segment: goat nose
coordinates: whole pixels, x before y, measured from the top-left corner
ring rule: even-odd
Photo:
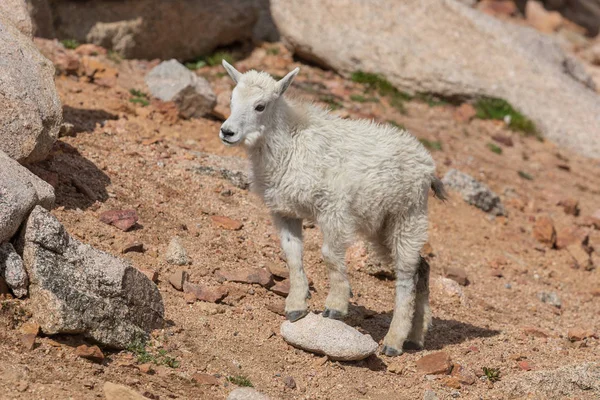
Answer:
[[[231,137],[235,135],[235,133],[229,129],[227,128],[221,128],[221,131],[224,137]]]

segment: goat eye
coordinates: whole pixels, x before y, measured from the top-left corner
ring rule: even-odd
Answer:
[[[261,112],[265,110],[265,106],[266,105],[260,104],[255,107],[255,109],[256,111]]]

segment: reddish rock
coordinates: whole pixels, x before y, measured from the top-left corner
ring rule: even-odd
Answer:
[[[593,330],[580,328],[573,328],[568,330],[568,335],[567,333],[568,339],[572,342],[581,341],[587,338],[597,337],[594,332]]]
[[[247,269],[232,271],[231,272],[223,271],[220,272],[220,276],[224,279],[228,281],[243,283],[254,284],[258,284],[264,287],[269,287],[273,285],[273,278],[272,274],[268,271],[264,269],[256,268],[251,269]]]
[[[154,372],[155,372],[153,367],[152,364],[148,363],[144,364],[142,364],[138,366],[139,371],[145,374],[154,374]]]
[[[267,309],[272,312],[279,315],[284,316],[285,314],[285,303],[282,301],[279,302],[271,303],[267,305]]]
[[[589,238],[588,232],[584,228],[576,227],[567,227],[557,230],[556,247],[558,249],[563,249],[569,246],[576,243],[587,245]]]
[[[593,226],[595,229],[600,230],[600,209],[598,210],[596,210],[592,215],[588,217],[586,222],[587,222],[589,226]]]
[[[210,287],[203,285],[193,284],[186,282],[183,285],[183,291],[186,293],[192,293],[197,300],[213,303],[219,302],[227,296],[228,292],[225,288],[221,287]]]
[[[447,267],[445,270],[445,275],[446,277],[455,281],[460,284],[460,285],[465,286],[469,284],[469,281],[466,272],[463,268],[453,267]]]
[[[188,273],[183,270],[179,270],[175,272],[169,277],[169,282],[175,289],[180,291],[183,290],[184,283],[186,282],[188,278]]]
[[[547,334],[541,330],[535,327],[526,327],[522,330],[526,335],[536,337],[543,338],[547,338],[549,334]]]
[[[155,271],[148,270],[144,270],[140,269],[140,273],[141,272],[153,282],[156,283],[158,282],[158,273]]]
[[[215,386],[220,384],[219,380],[214,376],[209,374],[201,373],[196,373],[192,375],[192,380],[198,384],[201,385]]]
[[[474,118],[476,114],[476,110],[475,109],[471,104],[467,103],[462,103],[454,112],[454,117],[456,121],[461,122],[468,122],[473,118]]]
[[[192,304],[196,302],[196,298],[195,294],[191,292],[188,292],[184,294],[184,299],[188,304]]]
[[[466,368],[459,364],[455,363],[452,368],[451,375],[458,380],[459,383],[469,385],[473,385],[477,380],[476,374],[470,370]]]
[[[567,250],[571,256],[573,260],[574,266],[575,268],[579,268],[587,270],[593,268],[590,256],[584,248],[579,244],[575,243],[567,246]]]
[[[52,57],[52,61],[59,75],[60,74],[67,75],[76,74],[80,68],[81,63],[79,57],[71,51],[66,51],[62,50],[64,51],[59,51]]]
[[[243,223],[239,221],[223,216],[211,216],[211,219],[214,224],[223,229],[230,230],[239,230],[243,227]]]
[[[501,134],[497,134],[492,136],[492,139],[497,142],[502,144],[508,147],[513,147],[514,145],[512,138],[510,136],[506,136]]]
[[[24,334],[32,334],[36,336],[39,334],[40,329],[40,325],[36,323],[32,322],[27,322],[22,325],[19,329],[20,332]]]
[[[36,334],[26,333],[21,335],[21,341],[25,349],[29,350],[33,350],[35,346],[35,344]]]
[[[272,273],[271,274],[278,278],[284,279],[288,279],[289,277],[289,269],[285,266],[284,266],[277,264],[273,263],[268,266],[268,270]]]
[[[77,347],[75,354],[80,357],[84,358],[97,363],[101,363],[104,359],[104,355],[98,346],[94,345],[90,347],[84,344]]]
[[[417,368],[417,372],[421,374],[427,375],[448,374],[451,370],[452,365],[450,355],[443,351],[430,354],[423,357],[416,362]]]
[[[545,216],[541,216],[536,219],[535,224],[533,230],[533,235],[538,241],[547,245],[550,247],[554,247],[556,240],[556,232],[553,220],[549,217]]]
[[[442,382],[443,382],[444,386],[455,389],[459,389],[462,387],[460,382],[457,378],[453,377],[446,377],[448,378],[444,378]]]
[[[144,248],[144,244],[140,242],[131,242],[123,247],[121,251],[123,254],[131,252],[144,253],[145,249]]]
[[[517,362],[517,365],[521,370],[528,371],[532,370],[533,368],[532,364],[527,360],[522,360]]]
[[[107,224],[112,225],[123,231],[127,231],[133,227],[137,223],[138,219],[137,213],[135,209],[129,209],[125,210],[112,210],[104,212],[100,215],[100,221]]]
[[[561,200],[556,204],[562,207],[565,213],[569,215],[578,216],[580,212],[578,199],[573,198],[567,198],[565,199]]]
[[[286,297],[288,296],[290,289],[290,281],[286,279],[286,280],[274,283],[276,284],[270,288],[271,291],[281,296]]]

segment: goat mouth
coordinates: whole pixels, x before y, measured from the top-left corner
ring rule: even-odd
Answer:
[[[230,146],[236,145],[239,141],[239,140],[234,141],[230,141],[226,139],[222,138],[221,139],[221,140],[225,145]]]

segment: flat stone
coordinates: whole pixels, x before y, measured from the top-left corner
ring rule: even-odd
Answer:
[[[280,265],[275,263],[270,263],[267,268],[271,273],[271,274],[278,278],[283,279],[288,279],[289,277],[289,269],[285,266]]]
[[[291,389],[295,389],[297,385],[293,377],[289,376],[286,376],[283,380],[284,383],[287,388]]]
[[[24,348],[28,350],[33,350],[35,346],[35,342],[36,334],[29,333],[25,333],[21,335],[21,344],[22,342]]]
[[[145,249],[143,243],[139,242],[131,242],[124,246],[121,251],[124,254],[131,252],[144,253]]]
[[[232,271],[219,271],[219,275],[227,281],[251,284],[258,284],[264,287],[268,287],[272,286],[274,282],[272,274],[268,271],[264,269],[258,268],[253,268],[249,269],[243,269]]]
[[[285,297],[287,297],[289,293],[290,289],[290,281],[288,279],[278,282],[276,282],[275,285],[270,288],[271,291],[278,295]]]
[[[96,345],[90,346],[84,344],[77,347],[75,353],[78,357],[84,358],[97,363],[102,363],[105,357],[100,348]]]
[[[267,305],[267,309],[272,312],[279,315],[284,316],[285,314],[285,303],[282,301],[277,301],[279,302],[270,303]]]
[[[116,384],[111,382],[105,382],[103,386],[104,396],[105,394],[105,400],[149,400],[148,398],[143,396],[129,387],[120,384]]]
[[[219,227],[228,230],[234,230],[234,231],[242,229],[243,225],[243,223],[239,221],[223,216],[211,216],[211,219],[214,224]]]
[[[579,328],[573,328],[568,330],[568,334],[567,335],[569,340],[573,342],[580,341],[581,341],[587,338],[597,337],[593,330],[589,329]]]
[[[129,209],[125,210],[111,210],[103,212],[100,216],[100,221],[109,225],[114,226],[123,231],[127,231],[131,229],[137,223],[138,219],[137,213],[135,209]]]
[[[34,322],[27,322],[22,325],[19,329],[20,332],[24,334],[32,334],[36,336],[39,334],[40,329],[40,325]]]
[[[251,388],[238,388],[229,393],[227,400],[270,400],[270,397]]]
[[[141,269],[140,268],[140,272],[141,272],[149,279],[153,282],[156,283],[158,282],[158,272],[149,270]]]
[[[534,327],[526,327],[522,329],[524,330],[523,331],[526,335],[530,336],[542,338],[547,338],[548,334],[538,328]]]
[[[192,293],[197,300],[213,303],[219,302],[225,298],[228,294],[228,290],[222,287],[209,287],[204,285],[192,284],[184,281],[183,286],[183,291],[186,293]]]
[[[447,267],[445,270],[445,274],[446,278],[451,279],[463,286],[467,286],[469,284],[469,280],[467,276],[466,272],[463,268],[455,267]]]
[[[38,205],[29,217],[19,239],[22,244],[24,265],[30,279],[29,307],[35,320],[46,335],[62,333],[78,333],[108,347],[125,348],[136,338],[147,337],[150,331],[163,327],[164,309],[162,298],[156,285],[130,264],[107,253],[100,251],[69,236],[58,220]]]
[[[21,298],[27,295],[28,291],[29,280],[21,258],[17,253],[11,243],[8,242],[0,245],[0,277],[2,277],[13,293],[16,298]]]
[[[138,368],[141,373],[148,374],[154,374],[154,369],[153,365],[149,363],[145,363],[145,364],[138,365]]]
[[[417,372],[424,375],[428,375],[449,374],[451,370],[452,366],[451,359],[448,353],[442,351],[430,354],[429,354],[417,360],[416,364],[417,368]]]
[[[189,264],[189,259],[186,251],[179,237],[173,237],[170,242],[168,246],[165,254],[165,258],[168,263],[174,265],[180,266]]]
[[[500,134],[492,135],[492,139],[497,142],[502,144],[508,147],[513,147],[514,143],[511,137],[509,136],[504,135]]]
[[[179,270],[175,272],[169,277],[169,283],[177,290],[182,291],[184,286],[184,283],[187,281],[188,277],[188,273],[183,270]]]
[[[558,249],[562,249],[566,248],[570,245],[574,244],[578,244],[587,245],[589,239],[589,235],[586,229],[580,227],[574,226],[569,226],[557,230],[555,247]]]
[[[477,381],[477,376],[469,369],[461,365],[462,364],[455,363],[452,368],[451,375],[457,379],[461,384],[472,385]]]
[[[450,169],[442,179],[443,183],[449,188],[456,190],[460,193],[464,201],[484,211],[496,216],[508,215],[498,195],[495,193],[486,185],[478,181],[469,175],[455,169]]]
[[[556,240],[556,232],[553,221],[550,217],[546,216],[540,216],[536,218],[535,224],[533,230],[533,234],[536,240],[550,247],[554,247]]]
[[[192,375],[192,380],[198,384],[203,385],[213,386],[217,386],[221,384],[220,383],[218,379],[214,376],[209,374],[203,373],[196,373]]]
[[[369,335],[364,335],[355,329],[340,321],[324,317],[310,312],[307,316],[295,322],[285,321],[281,327],[281,334],[285,341],[293,346],[313,353],[326,355],[333,360],[343,360],[347,361],[356,360],[361,360],[376,352],[378,345]]]
[[[587,270],[592,268],[592,264],[591,257],[584,248],[579,244],[575,243],[570,245],[566,248],[569,253],[573,259],[575,268],[579,268]]]

